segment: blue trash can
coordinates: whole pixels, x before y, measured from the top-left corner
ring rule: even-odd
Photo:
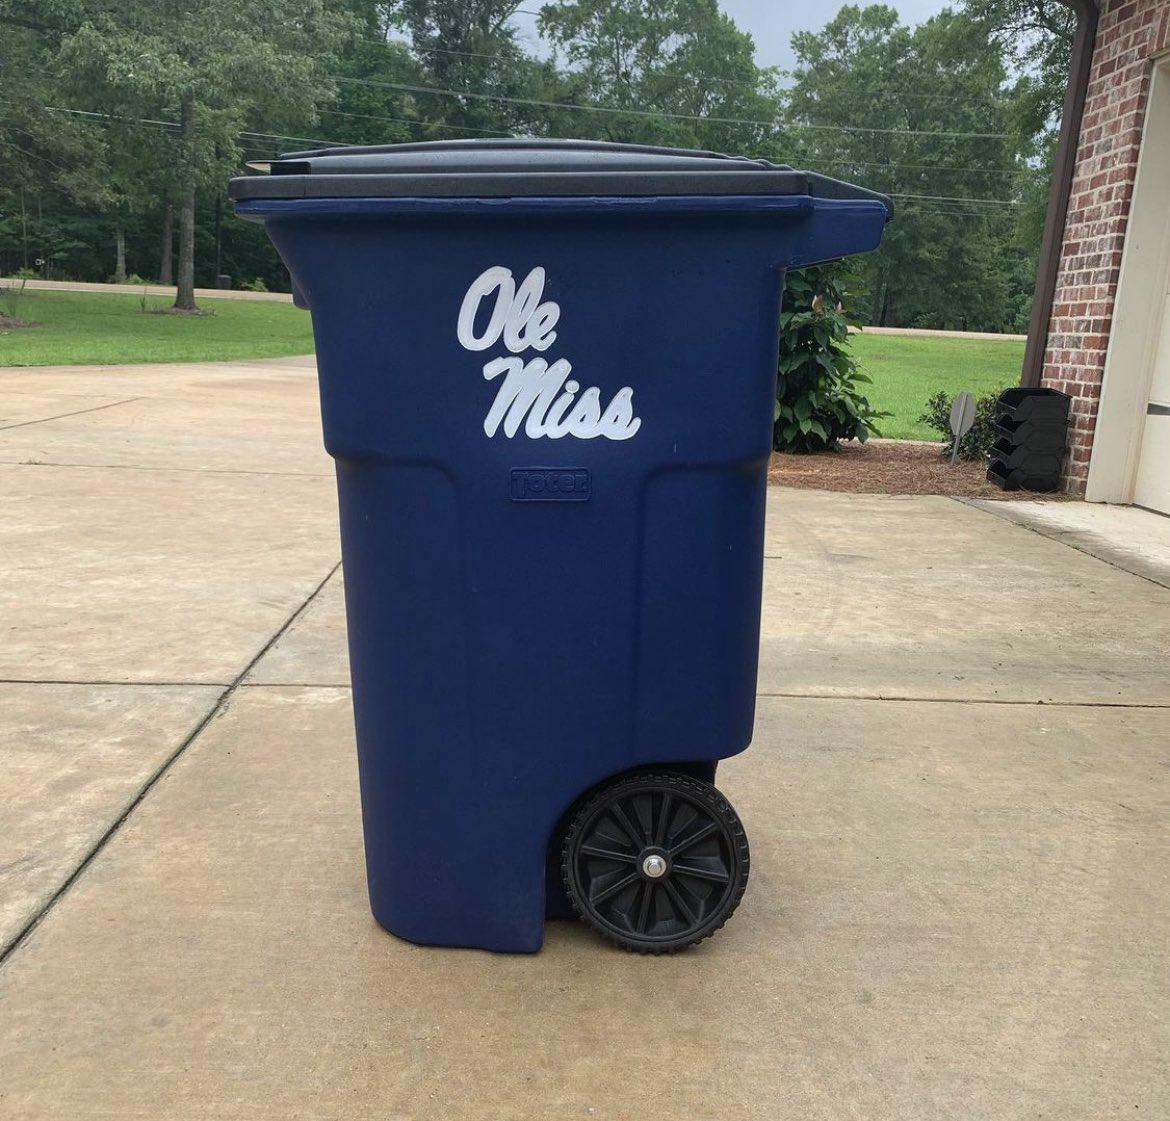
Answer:
[[[736,814],[711,784],[716,761],[746,749],[752,736],[757,668],[766,474],[771,449],[780,301],[786,269],[877,247],[891,207],[885,196],[788,167],[708,153],[587,142],[486,140],[299,152],[271,164],[271,174],[232,180],[237,215],[264,223],[314,320],[325,444],[336,463],[369,892],[374,917],[391,932],[418,943],[529,952],[541,947],[546,916],[571,907],[617,944],[649,953],[681,948],[718,929],[744,893],[749,849]]]

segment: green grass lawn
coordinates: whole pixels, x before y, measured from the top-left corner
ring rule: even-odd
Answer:
[[[29,290],[21,298],[16,314],[42,326],[0,331],[0,367],[87,363],[125,363],[223,360],[303,354],[314,350],[309,314],[285,303],[207,298],[200,305],[212,314],[196,317],[149,314],[142,311],[142,299],[137,295]],[[884,437],[936,440],[940,436],[917,420],[928,397],[942,388],[951,394],[966,389],[979,396],[1018,382],[1024,344],[1017,340],[973,340],[860,333],[852,338],[852,350],[873,383],[865,389],[876,408],[894,414],[878,424]],[[169,307],[169,296],[147,294],[148,308]]]
[[[139,295],[26,290],[16,308],[16,316],[42,325],[0,331],[0,366],[27,366],[88,363],[131,363],[223,360],[311,353],[314,348],[309,314],[286,303],[215,298],[200,301],[200,307],[212,314],[201,316],[144,314]],[[147,293],[147,308],[168,308],[171,298]]]
[[[967,389],[978,397],[1018,383],[1025,344],[1020,340],[980,340],[870,334],[863,332],[851,337],[851,349],[873,384],[863,387],[873,406],[894,415],[877,423],[884,437],[904,439],[942,439],[938,433],[918,421],[928,398],[941,389],[951,395]]]

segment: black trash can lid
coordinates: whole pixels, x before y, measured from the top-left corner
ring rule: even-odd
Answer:
[[[234,178],[228,193],[235,200],[343,197],[488,197],[764,195],[805,195],[819,198],[879,201],[892,213],[889,197],[829,177],[766,161],[705,151],[577,140],[521,139],[476,139],[358,147],[338,147],[285,154],[269,164],[251,165],[271,174]]]

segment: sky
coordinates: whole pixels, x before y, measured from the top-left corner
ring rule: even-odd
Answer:
[[[818,30],[831,20],[841,5],[834,3],[823,5],[796,2],[792,0],[719,0],[720,7],[732,17],[741,29],[751,34],[755,42],[757,62],[760,66],[776,66],[789,70],[794,60],[789,44],[792,33],[799,30]],[[927,19],[947,5],[942,0],[882,0],[897,9],[904,23],[912,25]],[[537,4],[526,5],[515,18],[515,25],[536,54],[543,53],[536,41],[535,18],[527,9],[536,10]],[[868,0],[856,0],[861,5]]]

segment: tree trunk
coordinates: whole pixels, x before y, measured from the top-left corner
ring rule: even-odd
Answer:
[[[22,185],[20,192],[22,239],[22,268],[28,269],[28,246],[27,213],[25,203],[24,189]]]
[[[195,195],[194,184],[189,182],[182,185],[179,200],[179,250],[177,276],[177,292],[173,308],[180,310],[196,310],[194,291],[194,241]]]
[[[159,282],[163,285],[170,286],[173,282],[173,232],[174,204],[168,189],[164,194],[164,204],[162,226],[160,263],[159,272]]]
[[[194,233],[195,211],[194,124],[194,96],[188,93],[182,96],[180,108],[180,136],[183,153],[182,177],[179,189],[179,252],[177,274],[177,293],[173,307],[177,310],[191,311],[196,310],[194,291]]]
[[[124,284],[127,278],[125,252],[125,237],[123,225],[119,220],[115,232],[115,239],[116,259],[113,279],[115,284]]]
[[[221,193],[216,199],[214,225],[215,247],[215,267],[214,272],[215,276],[214,285],[219,288],[219,280],[222,270],[222,231],[223,197]]]

